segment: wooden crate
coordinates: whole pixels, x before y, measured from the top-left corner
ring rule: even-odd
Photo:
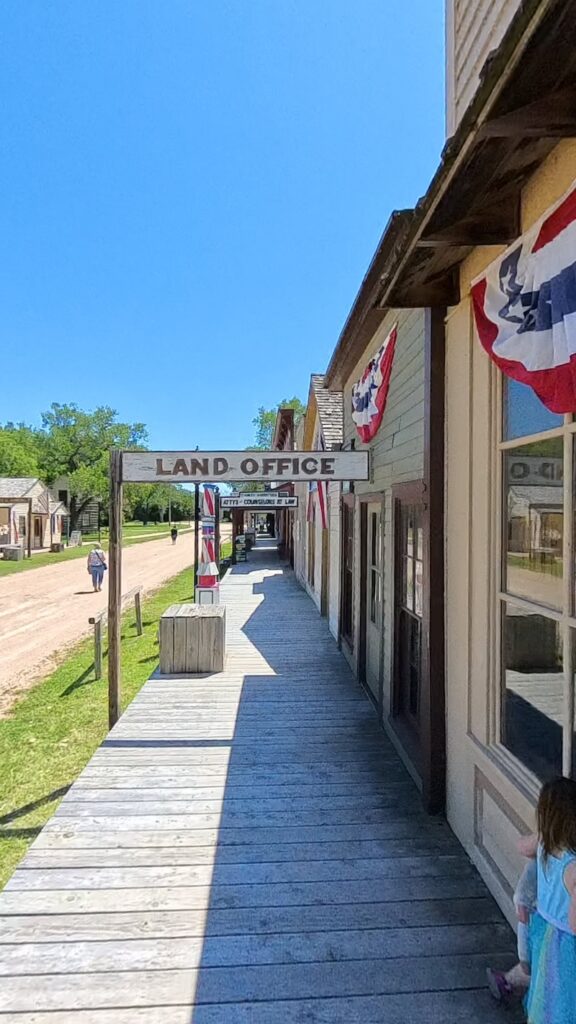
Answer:
[[[163,614],[160,621],[159,637],[160,645],[160,674],[191,674],[223,671],[225,652],[225,607],[216,605],[178,604],[169,607]]]

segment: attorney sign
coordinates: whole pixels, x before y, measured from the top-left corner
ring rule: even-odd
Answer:
[[[312,452],[244,451],[235,452],[201,452],[195,451],[163,452],[134,452],[126,451],[122,453],[122,479],[127,482],[167,482],[182,483],[272,481],[279,482],[333,480],[369,480],[368,451]]]
[[[258,509],[263,510],[283,508],[294,508],[298,507],[298,496],[277,495],[266,492],[258,494],[254,493],[250,493],[222,496],[220,499],[220,508],[225,509],[235,508]]]

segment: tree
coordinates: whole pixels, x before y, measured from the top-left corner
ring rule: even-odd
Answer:
[[[305,414],[305,407],[301,401],[295,397],[293,398],[281,401],[276,407],[267,410],[263,407],[259,408],[257,416],[252,421],[255,428],[255,448],[260,449],[267,450],[271,449],[277,415],[278,411],[282,408],[289,408],[294,409],[295,419],[295,424]]]
[[[39,444],[38,433],[23,424],[14,425],[8,422],[4,427],[0,427],[0,476],[13,477],[37,477],[39,473],[38,457],[39,453]]]
[[[39,434],[39,465],[41,473],[49,484],[61,476],[66,478],[70,497],[70,530],[76,529],[79,517],[92,500],[105,500],[108,493],[108,479],[109,449],[114,447],[125,448],[142,448],[147,437],[146,429],[142,423],[127,424],[118,421],[116,411],[106,406],[99,407],[92,412],[85,412],[73,404],[65,405],[54,403],[48,412],[42,414],[42,430]]]

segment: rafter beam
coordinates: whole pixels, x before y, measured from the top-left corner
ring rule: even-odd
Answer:
[[[490,120],[480,127],[477,134],[478,139],[503,138],[567,138],[576,137],[576,87],[567,87],[532,103]]]

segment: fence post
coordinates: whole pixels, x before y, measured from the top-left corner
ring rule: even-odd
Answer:
[[[94,659],[95,679],[98,680],[102,678],[102,623],[100,617],[94,621]]]
[[[135,611],[137,634],[142,636],[143,630],[142,618],[141,601],[141,594],[138,589],[135,594]]]

